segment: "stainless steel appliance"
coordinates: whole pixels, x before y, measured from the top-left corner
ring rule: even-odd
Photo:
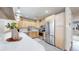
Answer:
[[[54,29],[55,25],[55,21],[53,20],[49,22],[47,22],[47,24],[45,26],[45,36],[44,41],[45,41],[50,44],[53,45],[55,45],[54,41],[55,43],[55,27]]]

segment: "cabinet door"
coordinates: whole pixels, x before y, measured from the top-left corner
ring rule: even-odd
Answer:
[[[65,17],[64,13],[59,13],[61,14],[57,14],[55,17],[55,46],[61,49],[64,49],[64,23]]]
[[[57,27],[56,30],[55,43],[56,47],[63,49],[64,49],[64,28],[62,27]]]
[[[34,38],[39,37],[39,32],[30,32],[28,33],[31,38]]]

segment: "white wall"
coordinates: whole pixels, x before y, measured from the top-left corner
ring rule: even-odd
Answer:
[[[79,21],[79,12],[75,14],[72,14],[73,18],[72,20],[75,21]]]
[[[66,18],[65,23],[66,27],[65,28],[65,50],[68,50],[69,51],[71,47],[72,34],[72,24],[71,26],[72,20],[72,14],[70,8],[66,7],[68,8],[65,8],[65,20]]]

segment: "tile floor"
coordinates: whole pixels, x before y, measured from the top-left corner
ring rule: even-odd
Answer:
[[[48,51],[63,51],[47,43],[40,39],[37,38],[33,39],[36,40],[38,42],[42,45],[43,45],[47,52]]]

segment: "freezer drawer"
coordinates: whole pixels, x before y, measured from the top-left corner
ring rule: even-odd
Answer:
[[[44,41],[52,45],[54,45],[54,35],[49,36],[51,35],[45,35],[45,37]]]
[[[50,43],[50,36],[49,35],[45,35],[45,37],[44,41],[48,43]]]
[[[50,36],[50,44],[54,45],[54,40],[55,42],[54,37],[54,35]]]

